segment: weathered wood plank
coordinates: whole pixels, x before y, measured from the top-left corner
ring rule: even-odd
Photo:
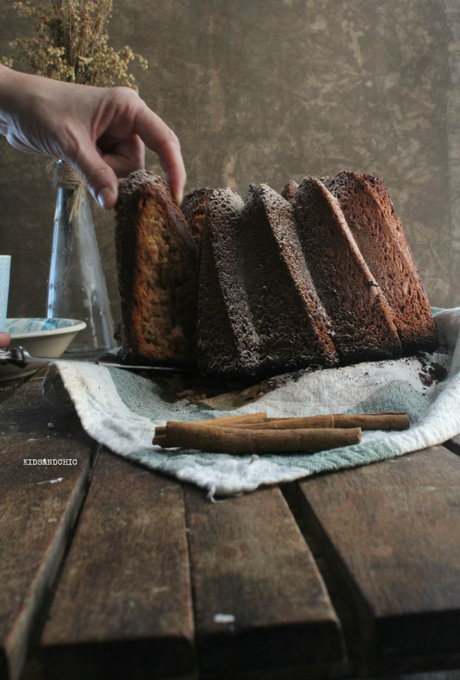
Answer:
[[[177,483],[141,468],[111,454],[102,452],[50,612],[41,643],[46,679],[87,680],[187,677],[194,671],[193,618],[189,577],[189,566],[182,487]]]
[[[439,446],[396,459],[343,472],[310,479],[300,484],[305,521],[322,550],[342,595],[356,611],[359,622],[358,637],[351,646],[358,652],[361,673],[388,672],[414,672],[431,668],[444,668],[458,664],[460,654],[460,457]]]
[[[304,677],[307,669],[313,678],[313,672],[327,664],[329,673],[343,660],[343,654],[339,624],[313,559],[279,489],[273,488],[211,504],[201,492],[187,487],[185,492],[197,632],[201,674],[203,678],[236,679],[264,673],[263,677],[277,678]],[[328,672],[323,668],[325,678]]]
[[[22,667],[30,640],[45,604],[90,480],[92,440],[84,433],[74,411],[57,409],[41,396],[42,377],[31,380],[0,405],[0,454],[2,462],[0,482],[0,679],[18,677]],[[62,465],[62,460],[72,461],[71,465]]]
[[[24,382],[20,380],[17,380],[5,383],[0,383],[0,403],[1,403],[11,396],[15,391],[21,387]]]
[[[453,439],[448,441],[444,444],[444,447],[460,456],[460,437],[457,437]]]

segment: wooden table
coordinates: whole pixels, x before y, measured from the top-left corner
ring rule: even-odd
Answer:
[[[268,679],[357,677],[460,668],[460,456],[446,447],[437,447],[382,463],[271,488],[216,503],[207,500],[204,492],[134,465],[100,448],[84,433],[74,412],[53,406],[42,399],[40,374],[9,395],[0,406],[0,551],[0,678],[71,680],[129,680],[163,678]]]

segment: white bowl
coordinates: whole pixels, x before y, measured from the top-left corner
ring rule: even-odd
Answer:
[[[12,318],[6,320],[5,331],[11,334],[10,348],[22,346],[33,356],[51,358],[59,358],[67,348],[78,333],[86,327],[86,323],[78,320],[49,318]],[[8,364],[0,366],[0,383],[33,374],[41,366],[48,361],[30,364],[22,369]]]

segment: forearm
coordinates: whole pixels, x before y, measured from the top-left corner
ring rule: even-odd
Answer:
[[[5,66],[0,65],[0,133],[7,135],[15,130],[17,123],[17,119],[30,109],[31,100],[31,81],[36,81],[38,77],[15,71]]]
[[[61,158],[59,145],[57,141],[58,134],[54,112],[63,108],[71,114],[71,106],[69,102],[68,89],[71,85],[35,75],[18,72],[0,65],[0,133],[4,134],[11,145],[18,150],[30,153],[36,153]]]

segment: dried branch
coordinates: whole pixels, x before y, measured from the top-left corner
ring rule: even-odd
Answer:
[[[137,90],[134,77],[129,71],[131,62],[137,60],[144,70],[148,67],[147,60],[127,46],[117,52],[108,44],[109,36],[106,26],[112,15],[113,7],[113,0],[52,0],[49,8],[33,5],[29,0],[25,2],[15,2],[13,6],[19,15],[33,22],[36,37],[28,38],[18,38],[9,44],[13,51],[13,58],[5,57],[0,61],[11,68],[17,64],[36,74],[57,80],[82,84],[102,86],[124,85]]]

